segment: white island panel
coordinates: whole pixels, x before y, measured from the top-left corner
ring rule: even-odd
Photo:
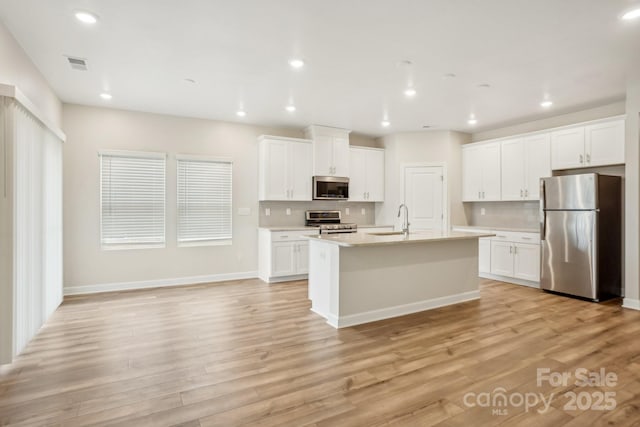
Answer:
[[[454,233],[449,236],[445,234],[437,236],[412,236],[408,239],[396,236],[398,244],[392,244],[391,237],[378,240],[378,245],[370,239],[356,241],[351,235],[343,238],[310,238],[309,296],[312,302],[312,310],[326,318],[330,325],[340,328],[408,314],[479,298],[479,280],[477,276],[478,254],[477,238],[484,235],[465,233]]]

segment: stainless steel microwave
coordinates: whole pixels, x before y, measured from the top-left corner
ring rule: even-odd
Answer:
[[[313,179],[313,200],[347,200],[349,196],[349,178],[343,177],[321,176],[315,176]]]

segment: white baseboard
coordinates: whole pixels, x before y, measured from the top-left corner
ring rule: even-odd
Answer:
[[[479,290],[475,290],[458,294],[426,300],[375,310],[365,312],[346,316],[336,316],[331,314],[327,314],[327,323],[335,328],[342,328],[386,319],[415,313],[441,307],[479,299],[480,295]]]
[[[141,281],[100,284],[66,287],[64,289],[64,295],[68,296],[73,295],[87,294],[128,290],[133,290],[163,287],[189,285],[216,282],[257,278],[257,271],[252,271],[248,272],[231,273],[175,278]]]
[[[636,310],[640,310],[640,300],[637,299],[625,298],[624,297],[622,307],[624,308]]]
[[[283,282],[292,281],[304,280],[308,279],[308,275],[306,274],[303,274],[299,275],[288,276],[278,277],[270,277],[272,278],[257,277],[259,278],[263,281],[267,283],[279,283]]]
[[[503,281],[501,282],[516,284],[529,287],[540,289],[540,285],[539,282],[536,282],[525,280],[509,277],[496,275],[488,273],[479,273],[479,277],[486,279],[492,280]]]

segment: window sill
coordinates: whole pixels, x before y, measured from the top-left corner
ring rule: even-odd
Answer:
[[[228,246],[232,245],[232,239],[226,239],[222,240],[218,240],[196,241],[178,242],[178,247],[191,247],[214,246]]]
[[[155,249],[164,248],[167,246],[163,243],[159,244],[109,244],[105,245],[105,244],[101,245],[101,249],[105,251],[133,250],[144,249]]]

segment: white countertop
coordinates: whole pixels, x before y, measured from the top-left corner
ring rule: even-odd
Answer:
[[[318,240],[346,247],[376,246],[414,243],[428,243],[457,240],[462,240],[477,239],[483,237],[491,237],[496,235],[489,233],[442,231],[444,232],[432,231],[420,231],[411,233],[406,237],[402,234],[380,235],[375,235],[368,233],[332,234],[328,235],[308,236],[307,238],[311,240]]]
[[[472,226],[458,226],[454,225],[451,229],[456,229],[474,231],[474,230],[483,232],[486,231],[496,231],[515,232],[538,233],[540,232],[539,228],[528,228],[506,227],[494,227]]]
[[[277,232],[286,231],[303,231],[308,230],[319,229],[316,227],[307,226],[301,225],[296,226],[262,226],[258,228],[265,229],[271,231]],[[378,225],[367,224],[363,225],[358,225],[358,228],[385,228],[383,227],[393,228],[393,225]]]

